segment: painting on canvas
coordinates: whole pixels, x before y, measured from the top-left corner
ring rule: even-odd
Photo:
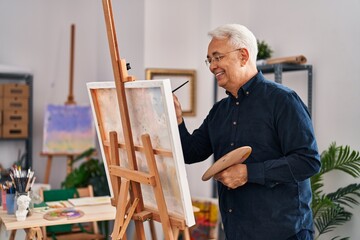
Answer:
[[[92,114],[91,106],[63,105],[53,105],[51,104],[46,107],[45,115],[43,139],[43,153],[65,153],[74,154],[81,153],[87,149],[95,147],[95,129]]]
[[[172,157],[164,156],[156,154],[155,157],[169,215],[184,219],[188,226],[192,226],[195,222],[182,151],[171,90],[170,80],[146,80],[129,82],[125,83],[126,98],[128,106],[131,129],[134,143],[135,146],[142,146],[141,137],[145,133],[150,135],[151,142],[154,149],[160,149],[167,150],[172,153]],[[125,142],[121,122],[116,90],[114,82],[96,82],[87,84],[95,118],[103,159],[110,155],[109,138],[109,132],[116,131],[118,135],[118,140],[120,144]],[[141,185],[144,204],[149,208],[157,209],[157,205],[152,188],[146,185]],[[138,169],[144,172],[148,172],[147,162],[144,154],[140,152],[136,152],[136,158]],[[124,149],[119,148],[119,153],[121,161],[120,165],[124,167],[129,167],[127,160],[127,155]]]

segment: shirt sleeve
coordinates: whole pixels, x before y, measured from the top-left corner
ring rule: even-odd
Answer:
[[[248,176],[248,182],[262,184],[271,187],[283,183],[299,182],[309,178],[315,174],[320,170],[320,158],[318,151],[311,119],[306,107],[295,92],[290,92],[285,98],[276,108],[275,115],[275,128],[277,132],[278,139],[282,153],[282,157],[275,159],[271,159],[261,162],[247,164]]]
[[[185,163],[189,164],[199,162],[204,160],[208,158],[212,153],[212,149],[207,129],[207,120],[205,119],[202,125],[191,134],[189,132],[187,129],[184,121],[178,126],[181,140],[182,147]]]

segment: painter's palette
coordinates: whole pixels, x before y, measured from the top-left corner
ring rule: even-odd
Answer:
[[[219,172],[235,164],[238,164],[244,162],[248,157],[251,154],[252,148],[248,146],[244,146],[236,149],[226,154],[215,162],[212,166],[209,167],[202,177],[202,180],[205,181],[209,180],[212,177]]]
[[[53,220],[58,220],[63,218],[72,219],[78,218],[83,216],[84,214],[84,212],[80,210],[78,210],[71,208],[63,208],[65,209],[60,209],[48,212],[43,216],[44,219],[52,221]]]

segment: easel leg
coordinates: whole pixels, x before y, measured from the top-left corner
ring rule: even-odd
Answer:
[[[136,198],[133,202],[127,213],[127,204],[125,204],[127,201],[129,190],[130,185],[130,181],[128,180],[123,180],[121,184],[120,192],[118,198],[118,200],[116,208],[117,209],[114,227],[111,235],[112,239],[126,239],[126,230],[132,218],[138,204],[140,198]],[[140,233],[144,232],[143,230],[143,224],[141,227],[142,231],[139,232],[139,236],[144,236],[144,235]],[[146,238],[142,238],[140,239],[144,239]]]
[[[183,232],[183,239],[186,240],[190,240],[191,239],[190,236],[190,231],[188,227],[186,227]]]
[[[172,229],[169,216],[167,209],[164,195],[162,190],[161,185],[159,174],[156,164],[155,157],[153,153],[153,148],[151,142],[150,137],[147,133],[141,136],[141,138],[144,146],[146,159],[149,169],[150,174],[151,174],[156,177],[155,178],[156,183],[153,187],[154,192],[159,211],[160,218],[163,229],[164,236],[165,240],[174,240],[173,230]]]
[[[47,160],[46,169],[44,183],[47,184],[49,183],[49,179],[51,170],[52,162],[52,156],[49,155]]]
[[[26,234],[26,240],[42,240],[43,238],[42,232],[40,227],[33,227],[35,228],[30,228],[25,230]]]
[[[157,240],[155,225],[153,220],[151,218],[149,221],[149,226],[152,240]]]
[[[177,228],[173,228],[173,233],[174,239],[178,239],[179,235],[179,229]]]
[[[118,193],[118,186],[120,186],[120,192],[113,198],[117,201],[116,206],[116,213],[117,211],[114,228],[112,235],[111,235],[113,239],[120,232],[124,225],[124,217],[126,213],[127,199],[128,194],[130,190],[130,181],[124,178],[116,177],[112,177],[111,181],[114,193]],[[117,136],[116,132],[112,131],[114,132],[110,132],[110,145],[111,159],[110,161],[111,165],[120,165],[118,146]],[[137,239],[145,239],[145,232],[143,223],[139,221],[135,221],[135,227],[136,231]],[[133,207],[136,200],[136,206],[138,208],[144,204],[140,203],[140,198],[133,198],[130,192],[130,199],[133,199]],[[140,185],[137,190],[137,186],[132,181],[132,192],[141,190]],[[132,213],[130,217],[128,213],[129,222],[131,219]],[[137,196],[142,194],[133,194]]]
[[[182,239],[186,240],[190,240],[191,239],[190,236],[190,232],[188,227],[186,227],[183,231]],[[180,234],[180,229],[176,227],[172,229],[174,230],[173,231],[174,239],[177,240],[179,238]]]
[[[10,234],[9,240],[15,240],[15,238],[17,230],[12,230]]]
[[[156,229],[155,230],[154,220],[150,219],[149,221],[148,219],[149,225],[149,227],[151,236],[151,240],[157,240]],[[136,231],[134,231],[133,240],[138,240],[136,233]]]
[[[120,232],[124,222],[126,213],[126,208],[127,204],[125,204],[127,201],[128,192],[130,184],[131,183],[127,180],[123,180],[123,181],[120,188],[119,196],[117,196],[117,198],[116,215],[112,234],[111,235],[112,239],[117,239],[118,235]]]
[[[126,233],[126,230],[128,226],[135,211],[137,205],[139,201],[139,200],[140,199],[136,198],[131,207],[129,210],[127,217],[117,238],[119,239],[123,239],[123,237]]]

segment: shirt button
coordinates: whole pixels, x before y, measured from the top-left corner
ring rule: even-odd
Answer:
[[[229,213],[233,213],[231,212],[234,210],[230,209],[228,211]]]
[[[233,123],[233,125],[236,125],[237,124],[235,120]]]
[[[239,105],[239,102],[236,102],[236,105]]]
[[[234,143],[230,143],[231,146],[234,146]]]
[[[246,95],[249,95],[249,91],[246,91]]]

